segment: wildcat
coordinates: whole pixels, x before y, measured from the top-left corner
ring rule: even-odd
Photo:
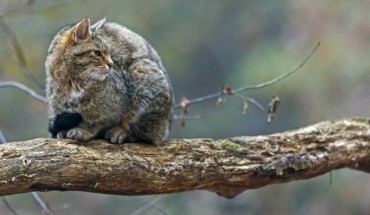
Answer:
[[[168,75],[157,53],[148,42],[139,35],[125,27],[116,23],[106,22],[105,18],[90,26],[90,19],[85,18],[76,25],[65,27],[59,31],[51,42],[45,64],[46,70],[46,90],[48,105],[49,131],[52,137],[73,139],[85,142],[94,139],[104,138],[113,143],[122,143],[132,141],[143,141],[152,143],[159,146],[169,133],[174,102],[172,88]]]

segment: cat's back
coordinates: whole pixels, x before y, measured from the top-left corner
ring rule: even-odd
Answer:
[[[107,22],[101,27],[96,32],[108,43],[113,61],[118,62],[126,63],[131,62],[137,59],[148,58],[155,61],[162,67],[162,63],[158,54],[146,40],[141,36],[128,28],[117,23],[111,22]]]

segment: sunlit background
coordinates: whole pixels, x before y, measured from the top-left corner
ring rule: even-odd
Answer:
[[[164,0],[160,1],[146,0],[125,1],[115,0],[100,1],[96,0],[49,0],[0,0],[0,81],[12,80],[25,84],[43,95],[45,90],[24,74],[25,67],[29,69],[43,85],[45,79],[44,62],[48,46],[55,33],[65,25],[75,23],[88,16],[94,22],[104,17],[109,21],[119,22],[140,34],[150,42],[159,52],[172,80],[177,102],[183,97],[190,99],[221,91],[222,84],[227,84],[234,88],[257,84],[271,79],[299,65],[319,40],[322,45],[307,64],[297,73],[268,88],[244,92],[245,96],[253,97],[266,107],[272,95],[278,95],[282,103],[274,121],[267,123],[267,110],[261,111],[250,103],[247,114],[243,114],[243,101],[235,97],[227,97],[226,103],[218,107],[215,100],[189,106],[191,115],[201,115],[200,119],[188,119],[185,128],[174,122],[170,138],[224,138],[234,136],[267,134],[293,129],[325,120],[359,116],[369,117],[370,96],[370,1],[322,0],[251,1],[239,0]],[[230,201],[207,191],[199,191],[157,196],[131,197],[75,192],[49,192],[40,194],[55,214],[176,214],[229,215],[241,214],[370,214],[370,175],[352,170],[332,171],[332,185],[328,174],[309,180],[270,186],[255,190],[248,190]],[[0,129],[8,141],[19,141],[47,136],[46,106],[16,88],[1,88],[0,93]],[[19,214],[42,214],[40,209],[30,194],[20,194],[5,197]],[[22,65],[19,56],[19,48],[14,48],[14,35],[18,41],[25,58],[26,65]],[[0,201],[0,214],[12,214]],[[143,208],[150,200],[155,203],[153,207]]]

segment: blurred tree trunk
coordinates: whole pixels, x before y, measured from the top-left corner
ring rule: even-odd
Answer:
[[[244,137],[235,137],[221,140],[203,139],[187,139],[169,140],[165,146],[160,147],[144,144],[130,144],[118,145],[110,144],[104,141],[92,141],[88,143],[81,143],[71,140],[37,139],[0,145],[0,195],[6,195],[36,191],[49,191],[53,190],[66,191],[71,190],[113,194],[132,195],[171,193],[192,190],[209,190],[227,198],[232,198],[247,189],[258,188],[266,185],[310,178],[337,169],[345,167],[364,171],[370,173],[370,119],[346,119],[335,121],[326,121],[300,129],[266,136]]]

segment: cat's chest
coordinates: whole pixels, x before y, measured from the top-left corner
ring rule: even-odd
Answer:
[[[80,100],[84,95],[85,90],[82,88],[80,89],[72,89],[70,93],[69,100],[69,102],[74,103],[78,103]]]
[[[65,91],[66,95],[64,100],[65,104],[64,105],[68,108],[72,108],[74,109],[79,107],[85,96],[85,94],[86,90],[83,88],[71,88],[71,89],[66,92]]]
[[[66,91],[66,96],[64,100],[64,105],[68,111],[75,112],[85,112],[94,111],[100,107],[104,102],[106,96],[104,96],[105,92],[105,89],[97,86],[90,86],[88,87],[73,87]]]

